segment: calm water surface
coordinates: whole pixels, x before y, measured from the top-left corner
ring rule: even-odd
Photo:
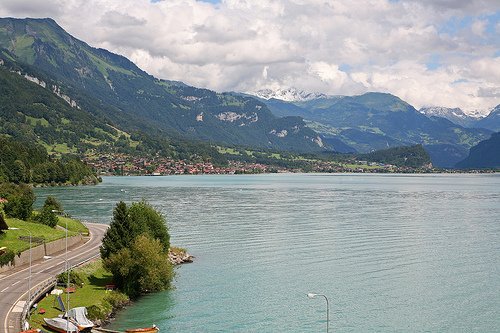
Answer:
[[[330,329],[338,332],[500,332],[500,175],[284,175],[132,177],[106,177],[100,186],[89,187],[36,189],[40,201],[47,195],[55,195],[73,217],[109,224],[116,201],[123,200],[128,202],[146,199],[166,215],[170,229],[172,243],[187,248],[196,258],[194,263],[178,268],[174,290],[144,297],[133,306],[120,313],[110,328],[119,329],[157,324],[165,332],[325,332],[326,308],[324,299],[307,299],[306,292],[326,293],[330,300]]]

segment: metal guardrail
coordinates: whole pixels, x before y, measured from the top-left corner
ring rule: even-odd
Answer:
[[[44,281],[41,285],[39,284],[37,289],[31,294],[31,299],[28,299],[24,306],[23,310],[21,314],[20,323],[22,329],[28,329],[29,325],[26,318],[31,308],[35,301],[39,299],[42,295],[51,289],[55,286],[57,281],[55,276]]]
[[[25,303],[23,310],[21,313],[20,321],[21,329],[25,330],[29,329],[29,325],[26,319],[31,308],[34,303],[44,294],[55,287],[57,285],[57,281],[56,277],[52,277],[37,285],[40,286],[31,294],[31,298]],[[96,254],[76,264],[69,267],[68,269],[70,272],[73,268],[81,266],[101,256],[100,254]],[[62,273],[67,271],[65,269]]]

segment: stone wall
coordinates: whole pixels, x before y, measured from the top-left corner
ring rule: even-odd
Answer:
[[[45,244],[45,255],[49,256],[54,254],[55,253],[60,252],[65,250],[66,246],[65,238],[63,238],[58,240],[48,243]],[[80,234],[76,236],[70,237],[68,239],[68,248],[72,247],[83,242],[83,238]]]
[[[57,240],[32,247],[32,262],[42,259],[45,256],[50,256],[58,252],[64,251],[66,247],[66,239],[62,238]],[[6,272],[16,267],[29,264],[30,252],[31,251],[27,250],[22,252],[19,256],[16,255],[14,259],[14,265],[6,265],[0,268],[0,273]],[[83,243],[83,235],[77,235],[68,238],[68,248]]]

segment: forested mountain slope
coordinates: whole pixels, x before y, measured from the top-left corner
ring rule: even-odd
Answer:
[[[63,94],[69,96],[84,110],[105,113],[110,120],[127,130],[147,131],[152,128],[166,136],[202,140],[208,142],[244,145],[265,148],[300,151],[317,151],[324,150],[323,143],[315,132],[307,128],[302,120],[296,117],[278,118],[273,115],[264,104],[252,98],[214,92],[209,90],[194,88],[178,82],[159,80],[144,72],[126,58],[102,49],[96,49],[68,34],[51,19],[20,19],[2,18],[0,22],[0,46],[3,50],[0,56],[17,63],[31,66],[57,82],[64,88]],[[97,107],[90,105],[88,96],[99,103]]]

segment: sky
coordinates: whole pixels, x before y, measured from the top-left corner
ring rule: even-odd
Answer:
[[[500,104],[500,1],[496,0],[226,0],[84,0],[1,0],[0,17],[52,17],[69,33],[95,47],[100,47],[125,56],[154,76],[219,91],[253,92],[262,89],[295,88],[309,92],[319,92],[334,95],[357,95],[369,91],[392,93],[418,108],[425,106],[461,107],[464,111],[486,110]]]

